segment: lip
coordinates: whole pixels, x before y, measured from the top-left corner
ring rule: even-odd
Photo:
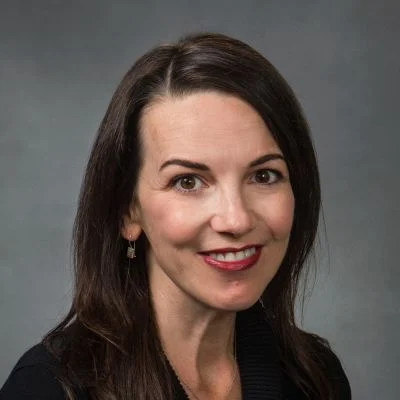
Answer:
[[[218,253],[237,252],[245,250],[253,247],[257,249],[261,247],[261,245],[259,244],[253,244],[249,245],[246,245],[242,247],[238,248],[234,247],[236,248],[231,247],[229,248],[221,248],[209,250],[205,252],[201,252],[198,254],[205,255],[212,253]]]
[[[241,271],[246,270],[250,268],[255,265],[259,258],[261,253],[261,245],[251,245],[249,246],[245,246],[241,248],[233,248],[217,249],[210,251],[206,253],[205,252],[199,253],[205,262],[205,263],[218,270],[223,271]],[[221,253],[242,251],[249,248],[255,248],[256,252],[252,255],[242,260],[228,261],[222,261],[216,260],[209,255],[211,253]]]

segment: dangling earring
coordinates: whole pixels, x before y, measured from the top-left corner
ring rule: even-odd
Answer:
[[[132,259],[136,258],[136,253],[135,244],[135,240],[133,243],[133,247],[131,241],[129,241],[129,244],[127,250],[127,254],[126,254],[129,259]]]

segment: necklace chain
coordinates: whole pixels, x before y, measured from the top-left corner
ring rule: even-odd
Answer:
[[[179,381],[185,390],[189,392],[194,398],[196,400],[201,400],[194,392],[189,386],[188,384],[184,382],[182,378],[177,375]],[[230,384],[227,388],[227,396],[230,394],[233,388],[237,378],[237,373],[238,369],[235,361],[233,377]]]
[[[238,373],[236,347],[236,336],[235,334],[234,341],[234,371],[232,375],[232,379],[230,384],[227,388],[227,396],[230,394],[232,390],[237,379]],[[172,362],[169,362],[177,377],[177,378],[181,385],[185,390],[187,392],[196,400],[201,400],[194,392],[190,387],[183,379],[183,378],[178,375],[171,363]]]

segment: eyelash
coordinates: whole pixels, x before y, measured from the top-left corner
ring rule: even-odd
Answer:
[[[267,172],[270,175],[275,175],[275,178],[273,182],[265,183],[253,182],[256,184],[264,186],[265,185],[267,186],[272,185],[279,182],[283,180],[284,176],[283,175],[280,171],[273,169],[261,169],[256,171],[251,175],[254,177],[257,175],[255,174]]]
[[[178,191],[184,193],[190,193],[198,191],[200,188],[187,189],[179,188],[177,186],[179,182],[186,178],[193,178],[201,183],[201,185],[205,185],[204,180],[195,174],[185,174],[179,175],[174,177],[169,184],[169,186],[174,188]],[[266,172],[270,175],[272,174],[276,176],[273,182],[264,183],[256,182],[251,182],[257,185],[264,186],[269,186],[279,182],[283,180],[284,176],[280,171],[272,169],[260,169],[251,174],[251,177],[255,177],[257,174],[261,173]]]
[[[188,189],[178,188],[177,185],[179,182],[186,178],[193,178],[198,181],[200,181],[203,186],[204,184],[204,183],[202,179],[196,175],[194,174],[185,174],[183,175],[179,175],[173,178],[170,183],[169,186],[175,188],[177,191],[185,193],[189,193],[197,191],[199,189]]]

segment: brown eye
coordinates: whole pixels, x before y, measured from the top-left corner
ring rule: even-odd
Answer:
[[[256,171],[252,178],[252,182],[259,184],[264,184],[265,185],[274,183],[278,181],[282,178],[282,175],[277,171],[275,171],[267,169]]]
[[[202,181],[197,177],[193,175],[185,175],[187,176],[182,176],[177,178],[174,183],[174,187],[179,191],[186,192],[195,191],[199,189],[202,185]]]
[[[189,176],[181,179],[181,183],[180,184],[181,188],[187,190],[191,190],[195,187],[196,183],[196,182],[194,178],[195,177]]]

